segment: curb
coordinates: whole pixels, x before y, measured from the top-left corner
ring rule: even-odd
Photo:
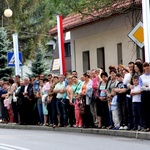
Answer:
[[[70,128],[66,127],[66,128],[64,127],[56,128],[41,126],[22,125],[12,125],[6,124],[8,125],[4,124],[6,125],[3,124],[0,124],[0,128],[3,129],[17,129],[30,130],[34,130],[51,131],[56,131],[67,132],[82,133],[93,134],[102,135],[115,136],[131,138],[147,140],[150,140],[150,132],[131,131],[110,130],[104,129],[96,129],[86,128],[88,129],[80,128]]]

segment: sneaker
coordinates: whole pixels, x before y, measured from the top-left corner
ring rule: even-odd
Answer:
[[[137,129],[135,126],[132,130],[132,131],[136,131]]]
[[[111,129],[113,130],[119,130],[119,128],[121,127],[117,126],[113,128]]]
[[[119,130],[123,130],[124,128],[125,127],[121,126],[120,125]]]
[[[129,128],[126,126],[124,126],[123,129],[126,130]]]

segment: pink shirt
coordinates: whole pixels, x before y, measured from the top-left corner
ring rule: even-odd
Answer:
[[[48,82],[44,85],[43,90],[46,92],[48,92],[50,88],[51,84]]]
[[[97,94],[98,91],[99,81],[98,77],[95,77],[92,81],[92,87],[94,91],[94,96],[97,97],[98,95],[97,96],[98,92]]]

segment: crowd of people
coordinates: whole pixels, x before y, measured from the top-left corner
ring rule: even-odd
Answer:
[[[141,59],[136,59],[135,62],[129,62],[127,68],[121,64],[117,66],[109,66],[108,73],[101,68],[89,70],[79,77],[77,71],[68,72],[64,75],[54,75],[50,74],[46,77],[42,74],[30,79],[27,77],[21,80],[19,75],[16,75],[14,79],[10,78],[7,82],[0,80],[0,94],[1,106],[0,104],[1,123],[8,123],[24,125],[33,125],[50,126],[54,128],[59,127],[93,128],[119,130],[131,130],[150,131],[150,108],[149,110],[150,102],[150,64],[146,62],[143,63]]]

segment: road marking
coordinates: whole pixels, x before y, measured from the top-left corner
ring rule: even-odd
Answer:
[[[4,149],[5,150],[31,150],[29,149],[28,149],[16,146],[12,145],[11,145],[0,143],[0,148]]]
[[[15,149],[9,148],[2,146],[0,146],[0,149],[3,150],[17,150]]]

